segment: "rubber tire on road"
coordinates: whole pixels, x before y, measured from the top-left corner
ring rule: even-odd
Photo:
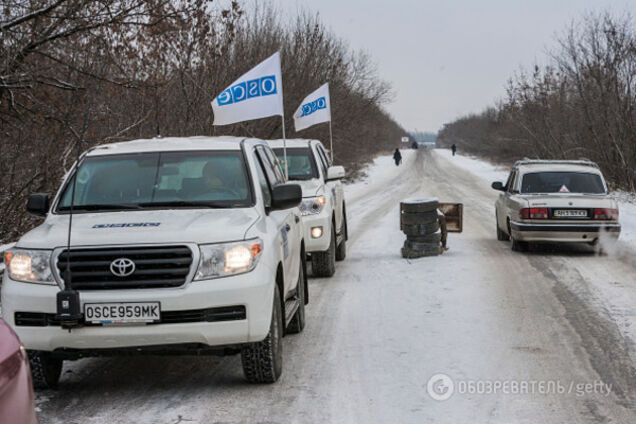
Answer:
[[[411,250],[418,251],[429,251],[427,250],[434,251],[439,250],[440,244],[439,242],[435,243],[415,242],[407,239],[404,243],[404,248]]]
[[[440,222],[436,221],[431,223],[426,224],[412,225],[401,225],[401,230],[407,237],[412,236],[424,236],[429,235],[435,233],[440,229],[439,223]]]
[[[28,351],[28,355],[33,383],[35,389],[53,389],[57,388],[61,375],[63,364],[63,360],[58,358],[53,358],[49,352],[39,351]]]
[[[312,252],[311,256],[312,260],[312,269],[315,277],[332,277],[335,272],[336,250],[336,237],[334,225],[332,225],[330,244],[327,250],[323,252]]]
[[[297,286],[298,294],[299,306],[286,329],[288,333],[292,334],[296,334],[302,332],[305,326],[305,284],[304,271],[302,262],[299,267],[300,268],[299,273],[298,288]]]
[[[433,233],[422,236],[407,236],[407,241],[411,242],[422,243],[435,243],[439,244],[441,241],[441,232],[437,232]]]
[[[419,199],[408,199],[400,203],[400,210],[407,213],[415,213],[424,212],[435,211],[439,208],[439,203],[438,199],[434,198],[423,198]]]
[[[510,240],[510,236],[502,230],[500,229],[497,216],[496,217],[497,239],[497,240],[502,241],[508,241]]]
[[[340,243],[338,245],[336,249],[335,258],[336,261],[343,261],[346,257],[346,249],[347,229],[347,225],[346,216],[343,216],[344,221],[343,224],[342,235],[342,239]]]
[[[513,238],[511,238],[512,242],[512,250],[518,252],[525,252],[527,251],[529,247],[529,243],[527,242],[520,241],[516,240]]]
[[[278,286],[276,285],[274,291],[273,307],[272,316],[269,333],[263,341],[251,344],[243,348],[241,352],[241,358],[244,375],[247,380],[252,383],[272,383],[276,382],[282,373],[283,351],[282,347],[283,325],[282,308]]]
[[[427,211],[429,212],[409,213],[402,213],[400,219],[401,225],[414,225],[427,224],[438,221],[437,211]]]
[[[437,247],[433,249],[421,250],[416,250],[410,249],[406,246],[401,249],[402,257],[409,259],[425,257],[434,256],[438,256],[441,252],[441,248]]]

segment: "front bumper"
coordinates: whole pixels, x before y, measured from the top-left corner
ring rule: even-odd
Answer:
[[[98,291],[80,291],[80,300],[83,308],[83,303],[134,302],[161,302],[162,321],[155,324],[124,326],[86,326],[69,331],[49,322],[42,326],[28,326],[15,319],[25,313],[53,316],[56,312],[56,297],[59,287],[46,285],[15,282],[5,275],[2,290],[2,311],[4,319],[15,329],[26,348],[32,350],[53,351],[57,349],[75,349],[79,350],[124,348],[149,346],[198,344],[211,347],[233,345],[261,341],[267,336],[271,321],[273,292],[275,283],[273,279],[274,271],[261,262],[253,271],[240,275],[204,281],[190,282],[179,288],[110,290]],[[243,306],[246,314],[238,319],[216,321],[180,322],[164,321],[164,313],[175,315],[185,311],[204,310],[220,310],[234,306]]]
[[[332,231],[332,225],[331,214],[325,207],[320,214],[302,216],[302,220],[306,252],[310,253],[313,252],[323,252],[329,249],[330,239]],[[315,227],[322,227],[322,236],[314,239],[311,234],[311,229]]]
[[[602,237],[606,237],[618,239],[621,229],[620,223],[561,223],[543,222],[539,223],[517,222],[512,221],[510,226],[513,238],[520,241],[537,242],[593,242]]]

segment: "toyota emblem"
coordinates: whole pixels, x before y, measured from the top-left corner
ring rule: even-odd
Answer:
[[[129,276],[134,273],[136,268],[135,263],[131,260],[127,258],[119,258],[112,261],[110,265],[110,270],[113,275],[120,277],[125,277]]]

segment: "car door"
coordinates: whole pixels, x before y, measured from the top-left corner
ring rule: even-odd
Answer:
[[[519,174],[518,170],[513,170],[510,177],[509,181],[507,182],[504,202],[505,216],[511,220],[518,219],[518,214],[519,206],[517,197],[518,193],[518,189],[517,189]],[[507,222],[505,222],[503,228],[507,228]]]
[[[300,240],[302,236],[300,225],[300,216],[297,208],[290,209],[270,211],[268,218],[272,220],[275,227],[278,233],[277,238],[279,242],[282,254],[285,290],[286,294],[293,288],[298,276],[300,263]],[[285,179],[280,166],[275,156],[267,146],[256,146],[256,153],[258,161],[264,172],[270,192],[276,185],[285,183]]]
[[[340,180],[335,180],[333,181],[325,182],[327,190],[331,195],[332,202],[336,220],[336,231],[339,232],[342,230],[343,205],[344,191]],[[324,175],[326,181],[327,176],[327,169],[333,165],[322,145],[317,144],[316,147],[320,160],[325,168]]]
[[[516,171],[513,169],[510,173],[504,187],[506,189],[502,192],[500,192],[498,198],[496,202],[496,212],[499,228],[507,232],[507,220],[509,216],[508,205],[508,200],[510,193],[510,189],[512,185]]]

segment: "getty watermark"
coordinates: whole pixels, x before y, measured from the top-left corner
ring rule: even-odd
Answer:
[[[572,381],[566,382],[559,380],[483,380],[453,379],[446,374],[439,373],[430,377],[427,383],[427,391],[429,396],[436,401],[444,401],[450,399],[454,394],[483,395],[523,395],[527,394],[534,395],[571,395],[581,397],[588,395],[599,395],[609,396],[612,390],[612,385],[599,380],[591,382],[579,383]]]

